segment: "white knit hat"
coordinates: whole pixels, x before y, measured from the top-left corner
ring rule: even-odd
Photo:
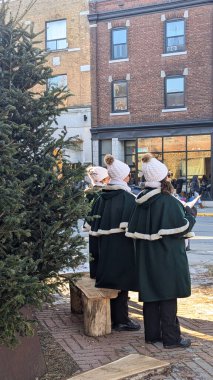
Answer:
[[[144,175],[146,182],[159,182],[166,178],[168,173],[168,168],[161,162],[155,158],[149,153],[148,153],[143,156],[142,161],[142,174]]]
[[[112,155],[108,154],[107,154],[104,159],[105,162],[107,166],[108,173],[111,179],[120,181],[121,180],[125,179],[129,174],[130,172],[130,167],[126,164],[119,160],[115,159]]]
[[[99,182],[101,182],[101,181],[109,176],[107,169],[100,166],[96,166],[92,167],[92,166],[88,168],[87,169],[87,173],[93,185],[94,185]]]

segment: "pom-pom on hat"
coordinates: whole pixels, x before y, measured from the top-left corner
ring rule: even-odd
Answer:
[[[126,164],[121,161],[114,158],[111,154],[107,154],[104,159],[105,162],[107,166],[108,173],[111,179],[116,180],[122,180],[126,178],[129,175],[130,171],[130,167]]]
[[[93,185],[97,184],[95,183],[101,182],[101,181],[109,176],[107,169],[100,166],[92,166],[88,168],[87,169],[87,173]]]
[[[146,153],[142,158],[142,172],[145,178],[146,182],[159,182],[166,178],[168,173],[168,168],[161,162],[155,158],[149,153]]]

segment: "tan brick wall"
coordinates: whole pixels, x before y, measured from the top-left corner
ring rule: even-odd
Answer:
[[[52,52],[49,54],[48,63],[53,69],[55,75],[63,74],[67,74],[68,86],[73,95],[68,101],[68,106],[73,107],[79,107],[91,105],[90,75],[90,71],[81,72],[80,67],[86,65],[90,65],[90,47],[89,24],[87,14],[79,13],[88,11],[88,0],[37,0],[36,4],[30,9],[24,17],[24,21],[32,21],[34,24],[34,30],[37,32],[43,31],[41,35],[37,38],[42,42],[40,46],[45,49],[45,22],[53,20],[66,19],[67,21],[67,34],[68,48],[70,49],[79,48],[79,51],[70,51],[64,50]],[[24,10],[30,4],[31,0],[22,0],[22,5],[19,14],[22,14]],[[13,14],[16,14],[19,1],[12,1],[10,5]],[[60,57],[61,62],[59,66],[53,66],[52,61],[53,57]]]
[[[212,47],[213,5],[188,8],[188,18],[186,18],[186,55],[176,55],[162,58],[164,42],[164,24],[161,20],[162,14],[168,19],[183,17],[187,8],[170,11],[140,15],[98,22],[97,28],[91,28],[91,50],[92,74],[92,83],[96,83],[94,78],[96,74],[97,86],[92,86],[93,119],[92,126],[125,125],[148,123],[161,123],[187,120],[212,119],[213,113],[213,91],[212,68],[213,51]],[[186,78],[186,92],[185,96],[187,111],[181,112],[162,113],[164,106],[164,80],[161,76],[161,71],[165,71],[166,75],[182,75],[185,68],[189,68]],[[111,30],[107,28],[110,21],[112,27],[124,26],[129,19],[128,38],[129,62],[109,63],[110,57],[110,36]],[[111,108],[111,85],[109,81],[109,76],[114,80],[124,80],[127,74],[131,74],[128,89],[128,98],[130,115],[122,116],[110,116]],[[96,3],[96,11],[110,11],[110,2],[112,9],[117,9],[119,1],[112,1],[100,2]],[[153,4],[153,1],[143,1],[139,0],[132,2],[135,6]],[[126,9],[131,2],[127,0],[125,4]],[[154,3],[163,3],[163,1],[157,1]]]

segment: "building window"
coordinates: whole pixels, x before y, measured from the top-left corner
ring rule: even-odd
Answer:
[[[127,81],[117,81],[112,83],[112,112],[124,112],[128,110],[128,106],[127,91],[128,91],[127,86]]]
[[[174,20],[166,21],[165,26],[165,53],[167,53],[180,52],[185,50],[185,21],[181,19],[177,20]]]
[[[112,154],[112,140],[100,140],[99,143],[99,164],[102,166],[106,166],[106,164],[104,162],[104,156],[107,154]]]
[[[112,50],[111,54],[112,56],[112,60],[124,59],[127,58],[128,54],[127,49],[127,29],[125,28],[121,28],[117,29],[112,29]]]
[[[46,22],[46,49],[52,51],[65,49],[67,48],[66,31],[66,20],[64,19],[62,20],[58,20],[54,21]]]
[[[168,108],[179,108],[184,107],[185,103],[185,92],[184,77],[182,76],[176,76],[174,77],[169,77],[165,78],[165,107]]]
[[[67,86],[67,75],[65,74],[61,75],[58,75],[48,79],[48,88],[63,88]]]
[[[184,136],[153,137],[143,138],[139,138],[135,141],[130,140],[125,142],[125,162],[130,165],[134,180],[136,184],[141,181],[142,169],[142,157],[146,152],[150,152],[156,158],[165,163],[171,173],[172,184],[175,188],[177,193],[181,193],[185,197],[190,196],[190,183],[194,175],[197,175],[201,185],[202,181],[202,177],[206,176],[207,186],[202,195],[202,199],[211,199],[212,175],[212,168],[211,139],[211,135],[196,135]]]
[[[125,157],[125,161],[130,168],[131,172],[131,184],[133,184],[137,183],[136,174],[137,176],[136,159],[136,151],[137,149],[135,140],[131,140],[133,141],[125,141],[124,147]]]

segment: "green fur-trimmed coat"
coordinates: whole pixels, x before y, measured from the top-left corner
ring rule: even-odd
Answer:
[[[98,239],[91,235],[89,235],[89,263],[90,277],[94,279],[96,276],[97,268],[99,259],[98,244]],[[103,188],[103,186],[95,186],[97,185],[88,187],[85,191],[85,195],[87,199],[91,206],[92,208],[92,206],[99,197]],[[87,217],[83,227],[84,228],[82,229],[87,231],[86,225],[87,219]],[[89,211],[89,218],[91,213]]]
[[[124,290],[137,290],[136,285],[136,263],[133,240],[125,237],[125,232],[132,210],[135,206],[135,197],[130,193],[117,186],[107,186],[102,191],[95,203],[92,209],[91,216],[94,218],[88,222],[87,227],[89,227],[89,234],[97,239],[99,248],[98,263],[96,274],[96,287],[117,289]]]
[[[146,189],[139,194],[136,200],[137,205],[131,217],[126,234],[126,236],[135,240],[137,263],[137,277],[140,300],[146,302],[160,301],[190,296],[191,292],[190,278],[188,262],[186,254],[184,237],[189,237],[192,228],[195,222],[195,218],[189,213],[188,214],[181,202],[171,195],[162,194],[160,189]]]

